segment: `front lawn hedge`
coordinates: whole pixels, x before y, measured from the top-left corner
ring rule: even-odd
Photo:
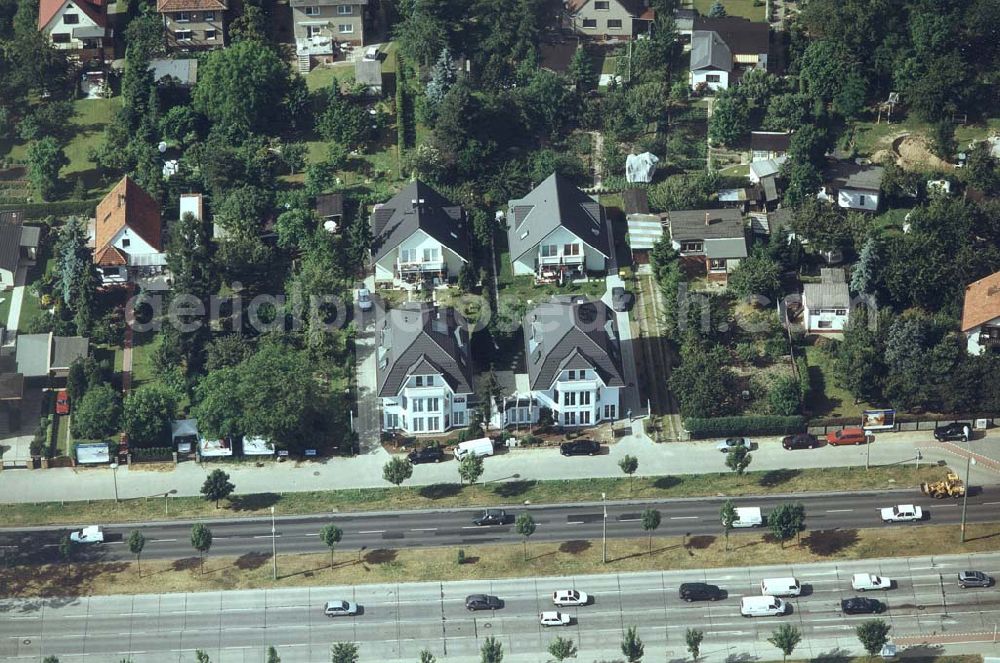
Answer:
[[[70,216],[80,216],[89,217],[94,215],[96,207],[101,199],[93,199],[89,200],[72,200],[16,204],[0,204],[0,211],[20,211],[24,213],[26,219],[33,220],[43,219],[49,216],[63,217]]]
[[[684,420],[684,426],[693,439],[699,439],[719,436],[750,435],[783,435],[805,431],[805,418],[800,415],[787,416],[767,415],[759,416],[737,416],[706,418],[689,418]]]

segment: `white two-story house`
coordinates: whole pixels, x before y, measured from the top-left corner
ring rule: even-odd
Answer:
[[[707,275],[710,280],[728,282],[728,277],[747,256],[746,226],[740,209],[726,208],[722,209],[672,211],[667,213],[672,247],[679,252],[683,263],[694,273]]]
[[[849,161],[832,161],[824,173],[824,184],[817,196],[821,200],[835,202],[840,208],[873,212],[879,210],[881,186],[884,175],[884,167]]]
[[[588,272],[605,272],[613,268],[611,228],[604,208],[562,176],[553,173],[523,198],[508,202],[507,223],[508,241],[514,275],[534,275],[537,281],[551,282],[583,276]]]
[[[164,250],[164,235],[159,203],[129,177],[125,175],[97,206],[94,225],[91,234],[94,262],[100,272],[103,284],[107,286],[121,284],[140,276],[149,276],[162,273],[166,267],[166,254]]]
[[[974,282],[966,287],[963,306],[961,329],[967,340],[967,352],[971,355],[980,355],[1000,348],[1000,271],[989,276]]]
[[[376,282],[387,282],[404,287],[429,281],[436,284],[447,283],[449,279],[456,278],[463,265],[467,264],[471,257],[468,222],[463,208],[450,202],[427,185],[418,180],[411,183],[386,203],[376,206],[371,216],[373,239],[372,251]]]
[[[744,71],[754,68],[767,70],[769,50],[769,25],[765,23],[754,23],[745,18],[728,16],[715,18],[698,16],[693,19],[692,40],[690,55],[689,81],[693,90],[703,85],[713,91],[729,88],[738,82]]]
[[[41,0],[38,7],[38,28],[47,38],[55,49],[66,51],[68,55],[85,63],[93,59],[101,60],[113,58],[114,52],[112,39],[113,31],[109,26],[106,3],[99,0]]]
[[[376,369],[383,430],[415,434],[442,433],[452,428],[468,426],[469,421],[468,405],[473,393],[473,375],[468,331],[458,324],[453,308],[441,308],[425,303],[412,302],[390,310],[376,322]]]
[[[526,386],[525,393],[516,393],[507,402],[515,404],[494,416],[494,424],[514,425],[538,422],[542,409],[549,409],[554,422],[561,426],[584,427],[618,419],[621,415],[621,392],[624,387],[622,360],[615,314],[603,302],[579,297],[560,296],[537,306],[526,315],[524,322],[526,377],[515,376],[516,384]]]

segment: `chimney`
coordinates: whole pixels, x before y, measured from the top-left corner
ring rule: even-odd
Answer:
[[[710,214],[711,213],[707,212],[705,214],[705,225],[708,226],[710,225]]]

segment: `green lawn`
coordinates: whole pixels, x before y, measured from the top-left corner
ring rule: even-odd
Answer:
[[[328,67],[318,67],[314,69],[305,76],[308,89],[311,91],[328,88],[335,78],[341,82],[341,84],[354,82],[354,66],[346,63]]]
[[[146,381],[152,380],[154,376],[152,361],[153,352],[156,346],[155,341],[155,335],[151,332],[136,332],[133,337],[132,366],[132,380],[133,388]]]
[[[82,99],[74,101],[75,114],[70,123],[77,131],[65,147],[65,153],[70,163],[61,172],[61,176],[70,180],[70,187],[76,176],[83,176],[87,188],[88,196],[97,196],[106,192],[100,187],[94,164],[88,160],[89,149],[98,147],[103,142],[103,132],[121,105],[121,97],[115,97],[110,99]],[[25,161],[27,157],[27,143],[16,143],[11,149],[9,157],[17,161]]]
[[[872,122],[856,122],[854,126],[854,139],[857,152],[862,155],[870,155],[881,149],[888,149],[890,145],[888,137],[904,133],[918,133],[931,137],[931,129],[930,125],[911,116],[906,118],[901,122],[894,122],[890,124],[883,122],[879,124]],[[955,135],[958,142],[960,151],[966,149],[970,140],[981,140],[1000,129],[1000,118],[990,118],[983,124],[969,124],[956,127]]]
[[[806,408],[812,417],[856,417],[860,420],[862,411],[873,407],[866,403],[855,404],[853,396],[846,390],[837,385],[835,377],[835,371],[831,361],[820,349],[814,346],[809,346],[805,350],[811,385],[809,396],[805,404]]]
[[[536,303],[556,294],[583,294],[593,297],[599,297],[603,295],[606,289],[605,278],[591,278],[585,283],[568,283],[563,287],[553,284],[535,285],[533,276],[514,276],[509,284],[500,287],[500,296],[511,298],[516,301],[524,301],[530,300]]]
[[[765,3],[761,0],[758,7],[755,0],[720,0],[729,16],[741,16],[756,22],[762,22],[766,20],[765,13]],[[715,0],[693,0],[692,5],[702,16],[707,16]]]

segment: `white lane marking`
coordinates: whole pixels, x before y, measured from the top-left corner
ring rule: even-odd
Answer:
[[[384,533],[387,531],[385,530],[370,530],[368,531],[359,531],[358,534],[377,534]]]
[[[1000,505],[1000,502],[986,502],[982,504],[985,505]]]
[[[433,527],[435,528],[413,528],[408,531],[435,531],[439,528]]]
[[[636,518],[634,519],[619,519],[618,522],[638,522],[642,519]]]
[[[833,509],[831,510],[826,510],[826,513],[838,513],[851,512],[854,510],[852,509]]]
[[[251,538],[257,539],[266,538],[272,538],[272,535],[256,535]],[[274,538],[280,538],[283,536],[279,534],[278,535],[274,535]]]
[[[671,517],[670,520],[685,520],[694,519],[698,519],[701,517],[695,516],[686,516],[682,517]]]
[[[169,538],[171,539],[154,539],[150,540],[151,543],[160,542],[175,542],[178,540],[174,538]]]
[[[939,504],[934,506],[934,508],[956,508],[959,506],[956,504]]]
[[[567,524],[572,524],[576,525],[580,524],[584,524],[584,521],[567,521]]]

